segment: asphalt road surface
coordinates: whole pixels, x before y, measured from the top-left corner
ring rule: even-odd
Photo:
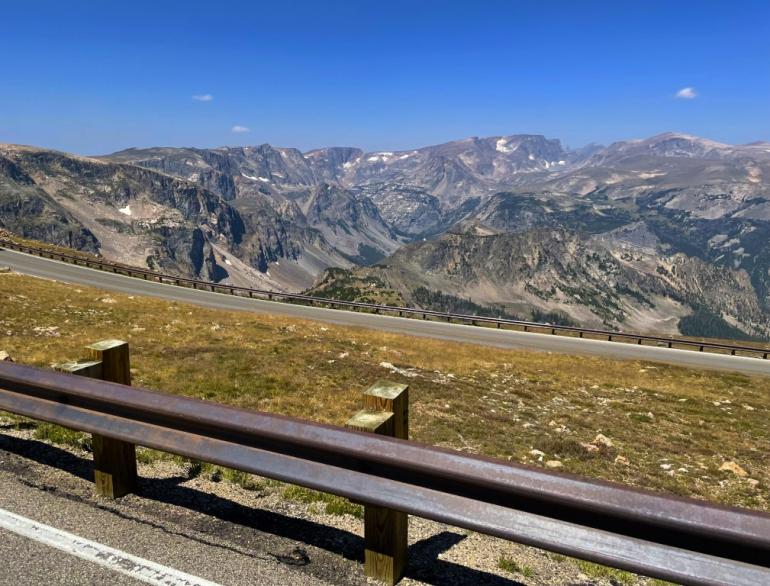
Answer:
[[[770,375],[770,360],[638,345],[496,329],[421,320],[289,304],[208,292],[152,282],[73,265],[8,250],[0,250],[0,265],[28,275],[70,283],[90,286],[128,294],[150,296],[218,309],[273,314],[403,334],[498,347],[598,356],[616,359],[653,361],[694,368],[737,372],[748,374]]]
[[[257,584],[268,586],[327,586],[334,585],[351,586],[364,583],[363,565],[348,552],[349,559],[335,551],[333,539],[342,537],[347,550],[362,551],[361,537],[262,509],[256,496],[228,492],[228,486],[176,476],[159,478],[141,477],[138,493],[114,500],[94,496],[92,464],[88,454],[78,455],[2,429],[0,437],[0,584],[19,586],[70,586],[155,584],[159,586],[242,586]],[[295,554],[298,546],[305,553],[301,558]]]

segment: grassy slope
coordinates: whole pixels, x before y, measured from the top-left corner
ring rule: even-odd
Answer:
[[[382,304],[396,306],[406,306],[407,304],[402,296],[396,291],[390,288],[379,278],[375,276],[359,276],[347,269],[337,268],[331,268],[326,270],[320,283],[307,290],[305,294],[340,300]]]
[[[358,408],[361,391],[378,378],[406,381],[411,385],[411,432],[415,440],[537,465],[560,459],[564,471],[770,511],[770,419],[767,414],[770,379],[731,374],[700,372],[674,367],[481,347],[268,316],[208,310],[184,304],[103,292],[11,274],[0,276],[0,350],[6,350],[19,362],[44,366],[82,356],[81,347],[99,339],[118,338],[130,340],[135,384],[189,396],[342,425]],[[580,444],[593,441],[598,432],[610,438],[614,446],[590,453]],[[749,479],[717,470],[725,461],[735,461],[749,473]],[[541,462],[529,453],[533,448],[546,453]],[[630,464],[614,463],[622,455]]]

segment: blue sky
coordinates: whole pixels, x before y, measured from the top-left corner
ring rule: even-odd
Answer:
[[[0,37],[4,56],[0,79],[0,142],[32,144],[86,154],[99,154],[133,146],[209,146],[268,143],[305,149],[333,145],[351,145],[373,150],[409,148],[469,136],[538,132],[573,146],[646,136],[673,129],[733,143],[770,139],[770,1],[566,1],[560,2],[395,0],[243,2],[62,0],[0,0]]]

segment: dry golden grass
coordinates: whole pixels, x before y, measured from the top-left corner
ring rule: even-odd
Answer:
[[[256,314],[215,311],[184,304],[122,295],[10,274],[0,276],[0,350],[6,350],[19,362],[43,366],[83,356],[82,347],[99,339],[118,338],[130,341],[135,384],[188,396],[342,425],[358,408],[361,391],[380,377],[410,383],[412,439],[535,465],[558,459],[564,471],[679,494],[696,496],[770,511],[770,420],[768,416],[769,378],[691,370],[658,364],[497,349]],[[718,469],[724,462],[737,462],[749,475],[744,478]],[[611,439],[612,446],[587,447],[599,433]]]

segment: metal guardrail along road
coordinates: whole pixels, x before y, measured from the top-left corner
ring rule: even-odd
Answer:
[[[747,586],[770,583],[770,515],[743,509],[722,507],[702,501],[664,496],[610,483],[594,481],[386,437],[257,412],[0,361],[0,409],[87,432],[115,441],[141,445],[346,497],[366,505],[387,508],[560,553],[683,584]],[[91,346],[106,353],[112,345]],[[88,362],[81,368],[94,369],[98,362]]]
[[[164,274],[145,269],[99,260],[61,253],[4,240],[0,240],[0,247],[42,257],[123,275],[172,285],[188,287],[233,295],[311,305],[322,305],[337,309],[364,310],[401,316],[426,319],[431,318],[474,325],[490,324],[498,328],[519,328],[525,332],[536,330],[540,333],[549,333],[555,335],[560,333],[575,334],[582,338],[586,335],[597,336],[613,341],[633,341],[641,346],[646,342],[673,348],[694,350],[702,352],[706,350],[727,351],[733,356],[739,352],[754,357],[766,359],[770,356],[770,347],[761,347],[688,340],[630,333],[541,323],[519,320],[442,312],[423,309],[339,300],[315,296],[270,291],[216,283]]]

